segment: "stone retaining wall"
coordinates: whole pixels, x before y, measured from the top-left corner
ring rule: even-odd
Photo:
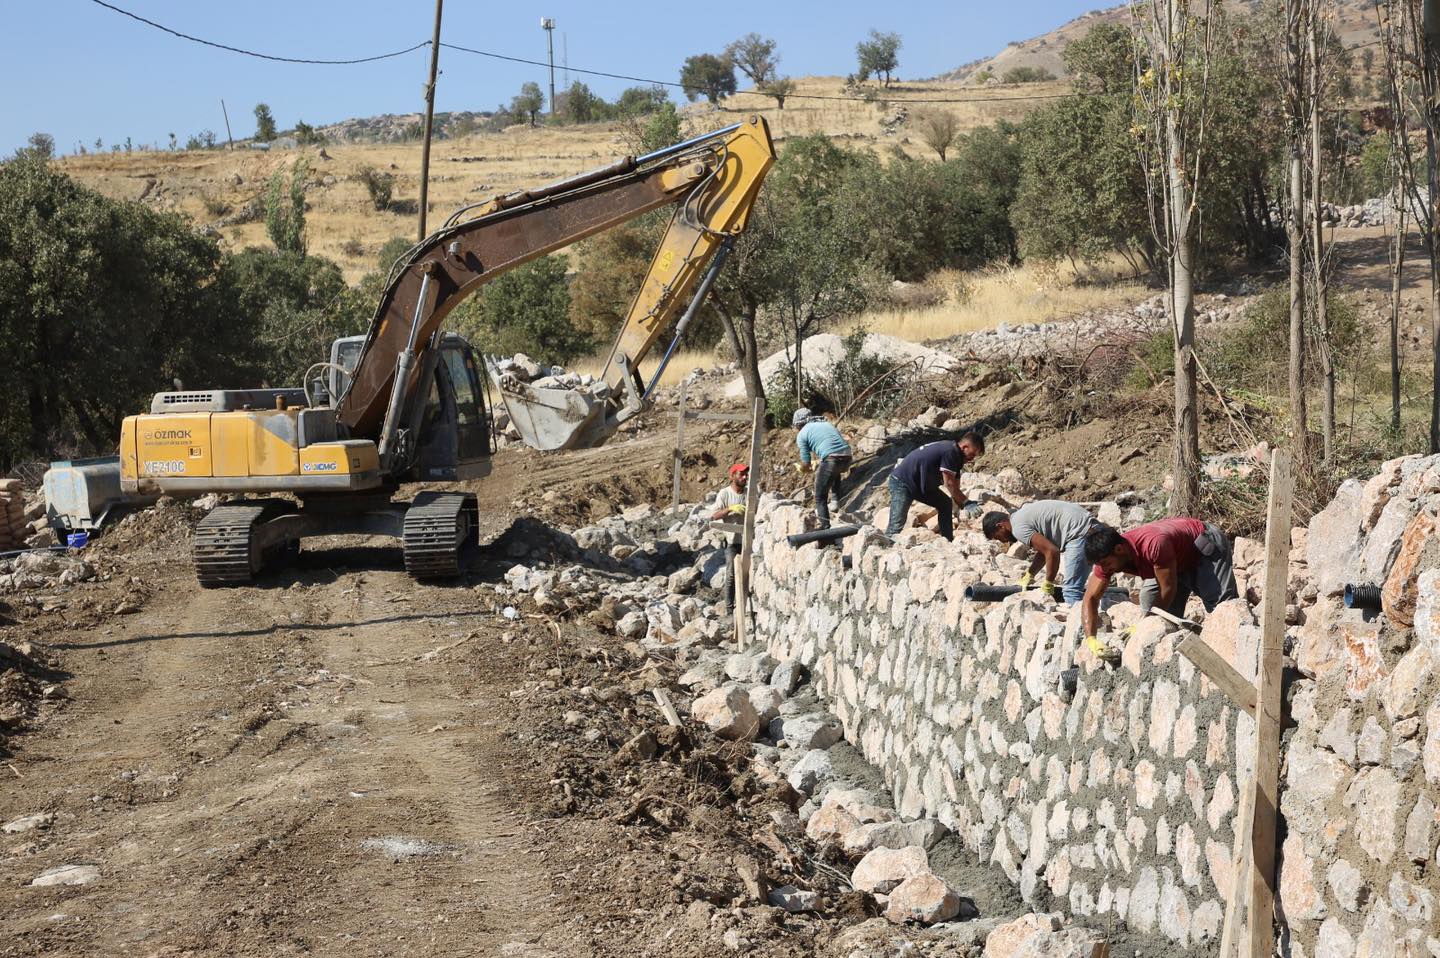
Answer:
[[[1103,920],[1112,913],[1132,927],[1204,951],[1213,946],[1231,888],[1237,809],[1253,751],[1254,724],[1174,650],[1183,634],[1123,601],[1106,612],[1113,630],[1136,624],[1119,668],[1100,667],[1080,648],[1081,678],[1072,702],[1061,701],[1056,678],[1076,640],[1079,616],[1021,595],[987,607],[963,601],[966,584],[1012,582],[1020,563],[974,532],[960,531],[954,544],[908,531],[894,544],[869,527],[838,550],[790,549],[782,537],[804,529],[807,514],[794,504],[767,500],[757,541],[757,631],[773,658],[804,662],[851,742],[882,770],[903,816],[936,816],[984,859],[998,864],[1035,906]],[[1299,660],[1328,657],[1329,671],[1291,676],[1282,803],[1282,898],[1288,954],[1346,956],[1367,940],[1376,954],[1440,955],[1436,842],[1440,840],[1440,711],[1430,653],[1390,628],[1342,621],[1327,590],[1293,584],[1291,617]],[[1253,680],[1260,634],[1250,605],[1241,598],[1207,616],[1202,636]],[[1242,544],[1237,551],[1243,592],[1258,570],[1240,559],[1257,551]],[[1438,603],[1421,598],[1421,611],[1430,616]]]

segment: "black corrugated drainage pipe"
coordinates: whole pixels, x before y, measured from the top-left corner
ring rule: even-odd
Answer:
[[[967,586],[965,593],[966,601],[979,602],[991,602],[1000,601],[1023,590],[1018,586],[999,586],[980,584]]]
[[[1382,605],[1381,592],[1381,587],[1377,585],[1347,584],[1344,590],[1344,605],[1348,608],[1352,608],[1372,610],[1381,610]]]
[[[826,543],[846,538],[859,532],[861,527],[853,525],[849,525],[795,534],[787,536],[787,541],[791,547],[796,547],[813,542],[819,542]]]

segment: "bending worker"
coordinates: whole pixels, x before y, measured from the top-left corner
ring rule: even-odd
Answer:
[[[1098,606],[1112,576],[1121,572],[1141,577],[1140,604],[1143,615],[1156,606],[1175,616],[1182,616],[1191,593],[1199,597],[1208,613],[1223,601],[1238,597],[1233,571],[1233,545],[1227,535],[1215,525],[1192,518],[1176,517],[1145,524],[1123,534],[1098,522],[1085,537],[1085,558],[1095,564],[1083,601],[1083,622],[1087,644],[1096,656],[1113,662],[1120,653],[1097,640]]]
[[[1053,596],[1063,567],[1065,577],[1062,591],[1064,602],[1074,605],[1082,598],[1090,568],[1085,555],[1085,536],[1097,522],[1089,511],[1078,505],[1058,500],[1039,500],[1028,503],[1008,515],[994,510],[985,515],[982,526],[987,539],[1008,543],[1021,542],[1029,546],[1033,553],[1030,565],[1019,581],[1021,589],[1029,588],[1035,574],[1043,568],[1044,576],[1041,586],[1046,595]]]
[[[953,509],[962,507],[971,518],[977,517],[981,510],[980,503],[970,502],[959,486],[958,474],[967,462],[972,462],[985,452],[984,440],[977,432],[965,432],[958,440],[944,440],[928,444],[911,452],[897,465],[887,481],[891,499],[887,534],[893,536],[903,529],[910,505],[917,500],[937,510],[939,535],[953,542]]]
[[[829,497],[833,494],[838,504],[841,480],[852,464],[852,450],[837,428],[822,415],[813,415],[809,409],[803,407],[796,410],[791,423],[798,431],[796,440],[800,458],[799,468],[804,471],[815,471],[814,486],[815,506],[820,529],[828,529],[830,525]],[[812,457],[817,461],[812,465]]]

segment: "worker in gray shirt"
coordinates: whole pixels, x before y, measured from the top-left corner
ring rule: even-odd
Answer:
[[[1019,581],[1021,588],[1028,588],[1036,573],[1043,567],[1045,575],[1041,588],[1048,595],[1054,594],[1063,562],[1064,578],[1062,593],[1066,604],[1075,604],[1082,599],[1091,565],[1085,559],[1085,537],[1097,519],[1084,507],[1058,500],[1039,500],[1027,504],[1009,514],[993,511],[985,515],[981,525],[987,538],[1004,543],[1024,542],[1033,552],[1031,564]]]

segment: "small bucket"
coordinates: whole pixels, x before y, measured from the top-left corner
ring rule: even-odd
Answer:
[[[68,534],[66,538],[66,542],[69,548],[76,549],[84,548],[88,543],[88,531],[84,530],[78,530]]]

